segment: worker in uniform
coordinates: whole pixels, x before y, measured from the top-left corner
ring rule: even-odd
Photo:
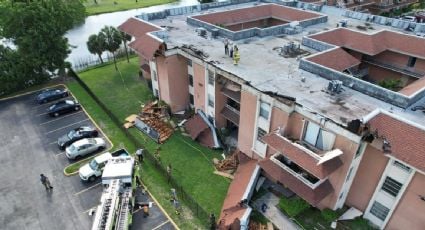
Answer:
[[[140,149],[136,150],[136,153],[135,153],[137,157],[139,163],[142,163],[144,158],[144,149]]]
[[[235,49],[234,52],[233,57],[234,63],[232,64],[237,65],[238,65],[238,64],[240,60],[240,54],[238,49]]]

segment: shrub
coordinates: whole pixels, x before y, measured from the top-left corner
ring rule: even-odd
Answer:
[[[402,80],[396,79],[398,80],[392,79],[387,79],[389,80],[384,80],[378,83],[381,87],[394,91],[398,89],[400,87],[401,81]]]
[[[330,209],[323,209],[325,210],[321,211],[321,215],[327,222],[331,222],[335,220],[339,217],[339,214],[336,212]]]
[[[293,217],[297,216],[299,214],[310,207],[310,205],[300,197],[296,197],[288,198],[282,197],[279,202],[278,207],[281,210],[288,215],[288,216]]]

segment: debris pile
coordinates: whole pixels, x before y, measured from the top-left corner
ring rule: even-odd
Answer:
[[[159,143],[164,143],[172,134],[174,130],[167,122],[168,118],[169,118],[168,109],[166,106],[159,105],[158,101],[154,101],[144,105],[143,104],[139,115],[133,114],[126,118],[126,122],[123,126],[127,129],[136,125],[136,126],[154,139]]]
[[[168,115],[168,110],[166,106],[163,106],[159,105],[158,101],[153,101],[142,107],[142,109],[139,115],[141,121],[142,121],[148,125],[159,133],[159,143],[163,143],[172,135],[173,131],[172,127],[168,124],[166,122]]]
[[[220,161],[216,162],[215,166],[218,171],[229,173],[233,173],[237,169],[239,162],[238,155],[238,151],[235,151],[234,153],[225,159]]]

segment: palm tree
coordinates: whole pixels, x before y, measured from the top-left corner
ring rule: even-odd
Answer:
[[[127,42],[130,41],[131,41],[132,37],[129,35],[123,32],[121,32],[122,41],[124,45],[125,50],[128,64],[129,62],[129,58],[127,46]]]
[[[102,64],[103,62],[103,60],[101,56],[102,54],[105,50],[105,38],[103,34],[99,33],[99,35],[94,34],[89,36],[87,43],[87,47],[90,53],[97,55],[99,55],[98,56],[100,60]]]
[[[116,62],[115,53],[120,47],[122,40],[121,33],[115,27],[109,26],[105,26],[100,32],[98,36],[104,36],[105,38],[105,50],[110,51],[108,52],[112,53],[115,67],[116,70],[118,70]]]

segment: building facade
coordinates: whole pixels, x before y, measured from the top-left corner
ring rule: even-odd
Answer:
[[[142,71],[150,70],[150,79],[154,95],[169,104],[172,112],[179,112],[190,108],[204,113],[218,130],[224,128],[230,130],[237,142],[237,148],[247,160],[239,168],[230,189],[237,188],[242,191],[229,195],[226,199],[220,218],[221,228],[226,229],[239,219],[241,228],[251,208],[238,208],[241,201],[250,198],[256,179],[260,175],[292,191],[312,205],[320,209],[328,208],[334,210],[347,206],[360,210],[365,218],[381,229],[425,229],[425,149],[425,123],[418,103],[424,102],[425,52],[425,39],[386,30],[369,33],[352,29],[336,29],[317,32],[317,28],[325,28],[336,20],[320,14],[272,4],[231,6],[223,10],[219,8],[212,14],[196,12],[194,18],[184,13],[149,21],[131,18],[118,28],[136,38],[130,45],[140,56]],[[241,62],[235,65],[233,60],[224,53],[225,42],[238,46],[241,53]],[[275,46],[284,42],[292,42],[297,39],[301,42],[295,53],[287,52],[288,46],[282,47],[281,53],[275,53]],[[197,27],[191,24],[195,17],[196,23],[206,19],[207,37],[198,35]],[[296,21],[286,15],[301,15],[301,23],[310,20],[297,32],[298,27],[284,27]],[[390,79],[400,83],[397,89],[385,89],[379,84]],[[277,36],[272,30],[278,28],[285,38]],[[338,89],[334,91],[330,82],[335,80]],[[252,12],[249,19],[240,10]],[[249,35],[245,35],[253,28],[257,30]],[[213,16],[218,12],[222,13],[219,18]],[[270,24],[269,16],[275,20]],[[264,32],[272,35],[260,36]]]

